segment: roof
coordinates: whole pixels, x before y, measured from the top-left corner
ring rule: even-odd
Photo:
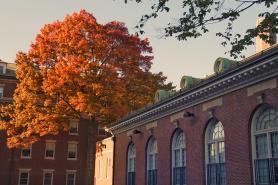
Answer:
[[[278,63],[278,49],[278,45],[274,45],[273,47],[251,56],[241,61],[238,65],[233,68],[222,73],[214,74],[203,80],[199,83],[193,87],[188,89],[178,91],[177,93],[161,101],[155,103],[151,105],[146,106],[136,111],[131,113],[122,119],[108,126],[108,129],[113,132],[119,130],[126,130],[137,124],[142,124],[164,116],[181,110],[187,107],[187,108],[216,97],[232,91],[243,87],[243,84],[248,85],[255,83],[261,80],[265,80],[265,78],[269,78],[278,74],[278,67],[273,67],[265,71],[266,66],[272,65],[276,66]],[[262,70],[259,74],[258,71],[254,71],[253,68],[260,70],[262,69],[266,73],[266,77],[263,77]],[[275,58],[275,62],[267,61],[271,58]],[[239,79],[238,83],[233,83],[233,82]],[[255,75],[261,75],[261,78]],[[180,105],[182,101],[184,105]],[[273,72],[268,74],[271,70]],[[215,90],[218,92],[212,92]]]

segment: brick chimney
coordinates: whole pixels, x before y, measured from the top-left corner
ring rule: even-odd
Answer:
[[[256,38],[256,53],[260,52],[264,50],[277,43],[277,40],[276,33],[270,33],[270,38],[273,42],[273,44],[270,44],[264,41],[258,36]],[[256,26],[257,26],[265,19],[263,18],[258,18],[256,21]],[[267,34],[269,34],[268,32]]]

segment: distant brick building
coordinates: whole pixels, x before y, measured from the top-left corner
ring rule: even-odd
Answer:
[[[278,72],[278,45],[239,62],[219,58],[215,64],[215,74],[203,80],[190,77],[184,77],[181,83],[183,88],[175,94],[161,91],[157,95],[157,102],[133,113],[108,128],[115,136],[114,181],[114,185],[220,185],[271,185],[278,184]]]
[[[86,185],[89,177],[93,183],[94,171],[94,150],[88,150],[88,138],[93,134],[98,134],[96,128],[88,128],[88,124],[83,121],[71,120],[69,133],[62,133],[56,136],[49,136],[45,137],[40,141],[27,148],[17,149],[8,149],[6,146],[6,137],[4,132],[0,132],[0,184],[3,185]],[[6,63],[2,61],[0,63],[0,103],[7,103],[11,101],[13,93],[16,87],[17,80],[15,77],[15,65]]]

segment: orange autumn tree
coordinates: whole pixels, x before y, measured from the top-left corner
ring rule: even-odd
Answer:
[[[19,52],[16,58],[17,70],[16,75],[19,81],[12,103],[1,108],[1,116],[5,118],[0,123],[0,129],[7,131],[7,143],[9,147],[21,147],[37,141],[44,135],[55,135],[68,129],[69,120],[75,118],[88,120],[92,124],[107,124],[113,122],[132,111],[152,102],[155,91],[159,88],[173,89],[172,84],[165,84],[166,79],[161,73],[155,74],[150,72],[152,56],[152,50],[147,39],[143,40],[136,36],[129,34],[123,23],[113,22],[104,25],[97,23],[95,18],[85,10],[66,16],[64,20],[45,25],[37,36],[28,53]]]

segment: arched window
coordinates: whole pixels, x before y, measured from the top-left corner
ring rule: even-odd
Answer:
[[[185,138],[184,133],[180,130],[179,130],[175,132],[175,133],[172,140],[172,184],[175,185],[185,185],[186,183],[186,163]]]
[[[155,139],[155,138],[151,137],[149,141],[147,147],[147,185],[157,185],[157,143]]]
[[[278,184],[278,111],[271,107],[267,106],[263,106],[255,113],[252,122],[252,130],[253,156],[254,174],[255,184],[260,185],[270,185]]]
[[[136,175],[135,171],[135,167],[136,161],[135,163],[136,155],[136,151],[135,146],[132,142],[128,147],[127,160],[127,185],[135,185],[135,175]]]
[[[209,122],[206,132],[206,179],[207,185],[225,185],[226,183],[226,173],[225,156],[225,152],[224,131],[223,126],[221,122],[214,119]]]

